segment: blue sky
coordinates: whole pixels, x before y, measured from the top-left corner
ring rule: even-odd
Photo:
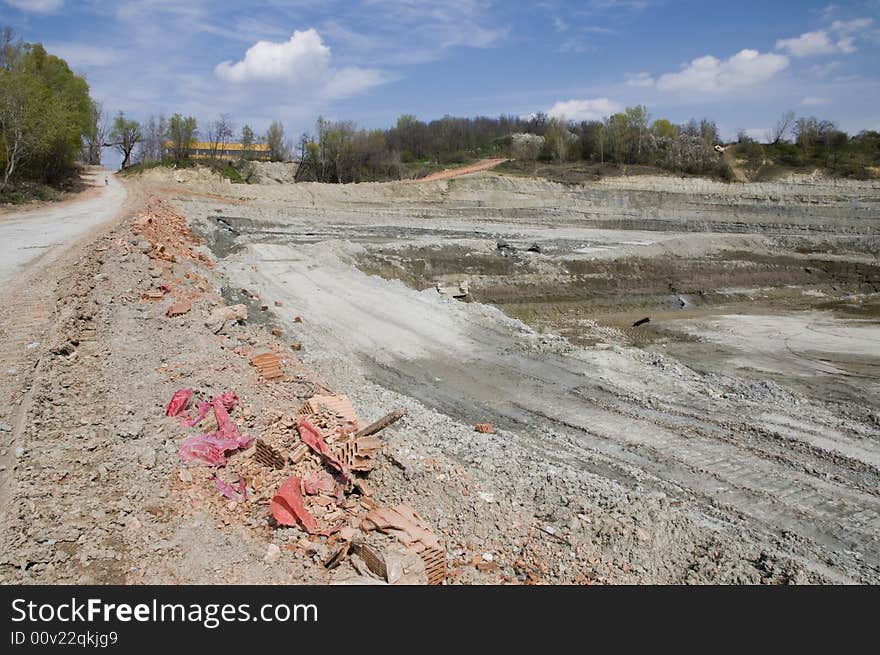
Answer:
[[[705,116],[715,119],[726,138],[742,127],[759,137],[787,109],[832,120],[850,132],[880,127],[880,0],[817,2],[650,0],[598,0],[529,2],[478,0],[273,0],[258,2],[211,0],[0,0],[0,25],[12,25],[26,41],[40,41],[87,77],[93,92],[111,113],[120,109],[139,119],[178,111],[196,116],[203,125],[223,111],[261,131],[274,119],[282,120],[291,136],[312,128],[316,116],[353,120],[364,127],[387,127],[403,112],[427,119],[453,115],[547,112],[573,119],[597,119],[628,105],[644,103],[653,118],[665,117],[677,122]]]

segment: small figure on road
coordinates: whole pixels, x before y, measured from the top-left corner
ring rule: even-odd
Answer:
[[[109,182],[107,177],[105,177],[105,186],[110,184],[109,183]]]

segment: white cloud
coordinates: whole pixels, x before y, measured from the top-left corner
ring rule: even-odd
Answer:
[[[304,31],[295,31],[289,40],[283,42],[259,41],[247,50],[243,59],[234,63],[227,61],[219,64],[214,68],[217,77],[231,83],[238,84],[275,82],[302,89],[307,88],[326,98],[340,98],[350,96],[382,83],[389,79],[382,71],[352,67],[337,69],[331,67],[331,50],[323,42],[318,32],[312,28]]]
[[[662,91],[683,91],[718,92],[762,84],[787,68],[790,62],[786,56],[772,53],[761,53],[755,50],[745,49],[727,59],[722,60],[710,55],[695,59],[678,72],[663,74],[657,81],[657,87]]]
[[[838,41],[837,46],[841,52],[848,54],[855,53],[857,49],[854,44],[854,37],[844,37]]]
[[[862,31],[872,26],[874,22],[874,18],[860,18],[847,21],[836,20],[832,23],[830,29],[833,31],[845,34]]]
[[[574,121],[583,121],[600,120],[623,109],[622,105],[607,98],[596,98],[594,99],[574,99],[555,103],[546,113],[552,117]]]
[[[625,75],[626,83],[628,86],[639,87],[652,87],[655,83],[654,79],[648,72],[642,72],[638,73],[629,73]]]
[[[803,33],[797,38],[781,39],[776,42],[776,48],[779,50],[784,50],[793,56],[798,57],[803,57],[834,53],[837,49],[836,45],[829,37],[825,31]]]
[[[388,82],[392,79],[381,71],[373,69],[365,69],[352,67],[335,70],[332,75],[328,78],[321,92],[322,97],[330,99],[346,98],[363,92],[374,86]]]
[[[72,68],[85,67],[100,67],[109,66],[122,60],[121,53],[111,48],[101,47],[80,43],[58,43],[48,42],[43,44],[48,52],[64,59]]]
[[[5,0],[6,4],[10,5],[24,11],[39,13],[49,13],[59,9],[64,5],[64,0]]]
[[[222,79],[236,83],[255,81],[286,81],[292,84],[297,84],[310,79],[328,68],[330,60],[330,49],[324,43],[314,28],[304,31],[295,31],[287,42],[259,41],[247,50],[244,59],[234,64],[228,61],[218,64],[214,72]]]
[[[809,96],[804,98],[800,102],[800,106],[819,106],[828,105],[832,103],[832,99],[824,97]]]
[[[786,51],[794,57],[804,57],[829,54],[837,52],[848,54],[856,52],[855,36],[865,36],[864,32],[874,24],[874,18],[858,18],[849,21],[835,20],[828,29],[837,36],[832,38],[826,30],[804,33],[795,38],[781,39],[776,42],[776,49]]]

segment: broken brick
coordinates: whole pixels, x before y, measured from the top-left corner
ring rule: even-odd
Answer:
[[[280,360],[277,354],[269,352],[255,355],[251,359],[251,364],[258,370],[262,377],[268,380],[272,380],[284,377],[281,368]]]
[[[167,317],[174,317],[186,314],[192,309],[192,301],[188,300],[182,300],[175,303],[168,308],[165,313]]]

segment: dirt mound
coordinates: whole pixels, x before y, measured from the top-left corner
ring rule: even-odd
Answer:
[[[257,175],[256,183],[261,184],[291,184],[295,182],[295,176],[298,168],[298,164],[294,162],[259,162],[255,161],[250,163]]]

